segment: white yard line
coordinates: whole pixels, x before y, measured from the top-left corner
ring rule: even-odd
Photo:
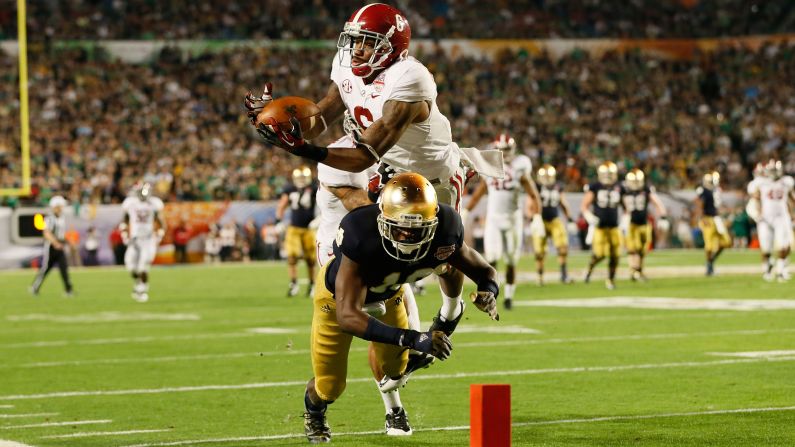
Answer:
[[[753,358],[765,358],[780,357],[795,356],[795,350],[771,350],[769,351],[757,351],[735,352],[707,352],[708,355],[728,357]]]
[[[663,297],[615,296],[603,297],[540,300],[516,300],[514,305],[528,307],[556,307],[579,308],[621,308],[667,310],[713,310],[746,312],[764,310],[795,310],[795,300],[781,299],[727,299],[713,298]]]
[[[453,379],[479,377],[500,377],[563,373],[611,372],[634,370],[721,366],[728,365],[765,362],[769,363],[795,361],[795,356],[758,359],[731,359],[707,361],[678,362],[626,365],[598,366],[513,370],[453,373],[449,374],[423,374],[411,376],[413,381],[424,380]],[[99,396],[108,395],[132,395],[231,390],[271,388],[298,386],[305,386],[305,380],[278,382],[263,382],[229,385],[213,385],[157,388],[147,389],[72,391],[32,394],[0,396],[0,400],[25,400],[67,397]],[[372,377],[348,378],[346,383],[372,383]]]
[[[715,415],[789,411],[795,410],[795,406],[781,407],[748,408],[689,412],[634,415],[623,415],[543,421],[518,422],[512,423],[514,427],[584,423],[589,423],[679,417],[690,417]],[[122,447],[158,447],[214,443],[280,440],[294,438],[303,438],[305,434],[291,433],[289,434],[219,438],[200,439],[147,443],[128,445]],[[414,432],[453,431],[470,430],[468,425],[422,428],[415,428]],[[345,436],[362,436],[383,434],[383,430],[369,431],[332,433],[334,437]]]
[[[162,336],[129,337],[113,338],[88,339],[68,340],[59,340],[0,344],[0,348],[26,348],[49,347],[57,347],[71,345],[102,345],[111,344],[142,343],[164,341],[195,340],[204,339],[233,338],[253,337],[261,334],[245,332],[227,333],[211,334],[205,333],[184,335]]]
[[[201,319],[201,315],[190,313],[165,313],[143,312],[128,312],[111,311],[98,313],[67,315],[61,315],[41,313],[14,315],[10,315],[6,317],[6,321],[18,322],[41,321],[56,323],[70,323],[74,324],[124,322],[169,321],[197,321]]]
[[[60,435],[56,435],[42,436],[42,439],[61,439],[72,438],[93,437],[116,436],[121,436],[125,435],[149,433],[166,432],[171,430],[169,429],[145,429],[141,430],[112,431],[98,432],[82,432]]]
[[[0,419],[20,418],[33,417],[40,417],[55,416],[60,413],[54,412],[50,412],[48,413],[42,413],[20,414],[0,414]]]
[[[113,422],[109,419],[104,419],[102,420],[89,420],[77,421],[55,422],[51,422],[35,424],[30,424],[11,426],[1,426],[0,429],[1,430],[28,428],[53,427],[58,426],[90,425],[97,424],[105,424]]]
[[[13,441],[9,441],[0,439],[0,447],[34,447],[29,445]]]
[[[15,407],[16,406],[12,405],[2,404],[4,405],[0,405],[0,409],[11,409]]]
[[[694,337],[728,336],[739,335],[762,335],[774,333],[788,333],[795,332],[795,328],[784,328],[782,329],[769,329],[699,332],[644,334],[608,336],[512,340],[473,342],[463,342],[455,343],[455,348],[467,348],[513,346],[553,344],[624,341],[689,338]],[[305,355],[311,351],[305,349],[294,350],[239,353],[211,354],[138,358],[122,358],[37,362],[15,365],[8,364],[0,365],[0,369],[57,367],[64,366],[78,366],[104,364],[155,363],[196,360],[204,360],[272,356]],[[350,352],[356,352],[367,351],[366,347],[353,347]]]

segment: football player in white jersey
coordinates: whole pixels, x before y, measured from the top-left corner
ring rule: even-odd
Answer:
[[[149,278],[148,273],[157,251],[157,247],[165,232],[166,226],[161,213],[164,207],[163,202],[158,197],[152,196],[150,183],[144,183],[135,189],[135,195],[126,198],[122,204],[122,208],[125,212],[124,221],[121,225],[123,239],[127,247],[125,255],[125,267],[131,272],[134,282],[132,298],[140,302],[148,302]]]
[[[527,203],[528,214],[533,216],[531,227],[534,234],[545,231],[543,221],[539,212],[540,197],[534,182],[531,178],[532,166],[531,160],[525,155],[516,153],[516,144],[515,139],[506,134],[500,134],[491,145],[495,148],[503,151],[504,167],[505,175],[503,179],[488,178],[481,181],[466,207],[466,211],[472,211],[485,193],[489,195],[485,220],[484,248],[486,260],[495,267],[499,260],[504,260],[506,264],[506,279],[504,307],[510,310],[515,290],[515,280],[516,268],[522,248],[524,221],[524,216],[519,204],[523,191],[529,196]]]
[[[749,184],[748,191],[751,196],[747,209],[750,217],[756,221],[760,247],[765,265],[764,279],[770,281],[778,279],[781,283],[790,279],[787,263],[793,241],[792,224],[792,217],[789,207],[789,201],[795,199],[795,181],[792,177],[784,175],[781,161],[771,160],[766,166],[765,178],[755,179]],[[772,252],[776,254],[775,269],[771,257]]]

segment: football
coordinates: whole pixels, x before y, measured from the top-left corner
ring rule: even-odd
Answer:
[[[257,116],[257,123],[270,124],[269,118],[274,118],[278,124],[284,130],[289,130],[292,126],[290,122],[291,117],[296,117],[300,123],[304,138],[309,139],[316,137],[326,129],[321,118],[321,111],[317,105],[310,100],[296,96],[288,96],[275,99],[264,108]]]

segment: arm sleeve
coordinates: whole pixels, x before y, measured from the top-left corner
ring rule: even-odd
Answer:
[[[365,172],[355,173],[344,171],[322,164],[318,164],[318,178],[321,184],[326,186],[333,187],[347,186],[359,188],[365,188],[369,177]]]
[[[435,100],[437,94],[435,82],[430,72],[423,66],[417,62],[407,61],[408,67],[395,81],[394,87],[390,91],[386,100],[394,100],[404,102],[430,101]]]

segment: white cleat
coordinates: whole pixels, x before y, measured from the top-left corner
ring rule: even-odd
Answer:
[[[605,287],[609,290],[613,290],[616,288],[615,284],[612,280],[608,279],[605,282]]]
[[[139,293],[135,292],[133,293],[132,294],[132,298],[136,301],[141,303],[146,302],[150,299],[149,298],[148,293],[144,292]]]
[[[778,275],[777,280],[780,283],[788,282],[791,278],[791,277],[789,273],[782,273]]]
[[[775,279],[774,274],[773,276],[772,272],[767,272],[762,275],[763,280],[764,280],[768,282],[773,282]]]

